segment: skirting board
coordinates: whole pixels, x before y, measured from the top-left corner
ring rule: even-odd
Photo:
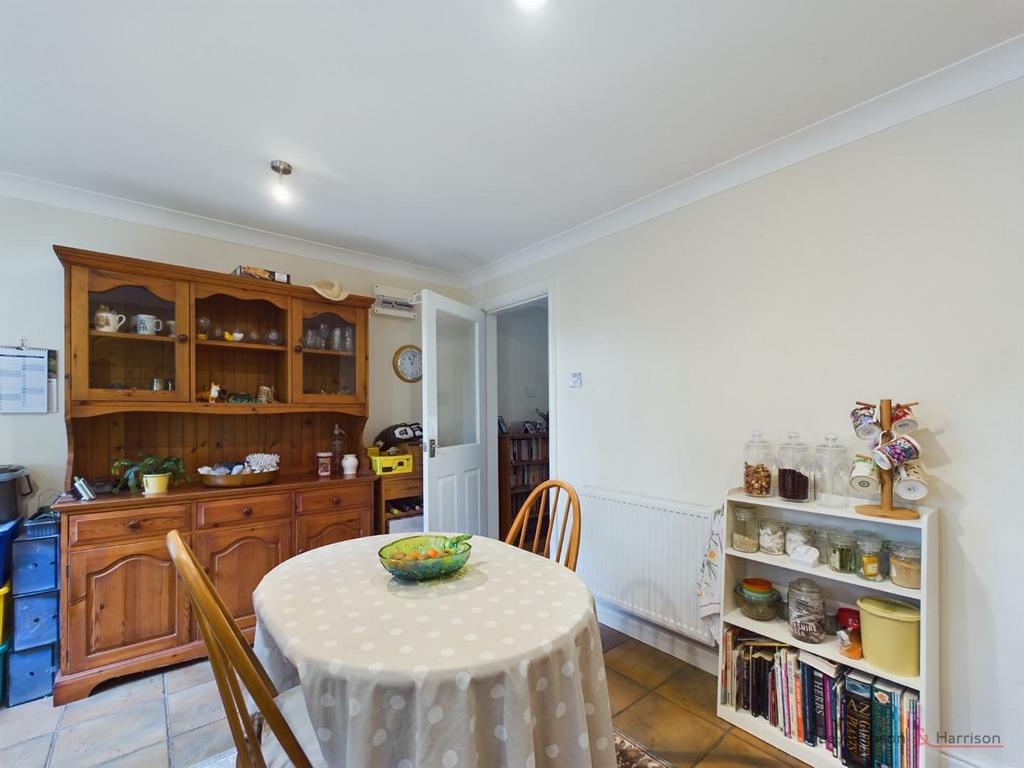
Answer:
[[[600,622],[637,640],[658,649],[713,675],[717,675],[718,657],[717,649],[694,641],[622,611],[600,600],[596,600],[598,618]]]

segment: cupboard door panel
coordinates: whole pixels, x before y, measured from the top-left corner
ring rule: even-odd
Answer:
[[[292,398],[295,403],[342,403],[351,404],[367,402],[367,363],[368,359],[366,313],[360,309],[300,299],[294,299],[292,303],[290,337],[293,361]]]
[[[189,643],[189,604],[162,538],[156,541],[133,543],[69,552],[69,570],[67,620],[69,625],[65,634],[70,672],[76,672]]]
[[[240,628],[245,629],[256,625],[252,599],[253,592],[263,576],[290,556],[292,550],[291,521],[254,525],[246,527],[211,531],[196,534],[196,555]]]
[[[303,516],[296,519],[296,546],[298,554],[319,547],[360,537],[369,533],[363,529],[364,515],[359,510],[339,513],[323,513]]]

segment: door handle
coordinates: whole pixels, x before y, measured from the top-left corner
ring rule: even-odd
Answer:
[[[436,456],[437,443],[436,439],[431,438],[428,443],[428,455],[431,459]]]

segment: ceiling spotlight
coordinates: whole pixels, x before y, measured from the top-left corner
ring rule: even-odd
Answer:
[[[535,11],[540,9],[546,4],[547,0],[515,0],[516,4],[521,10],[528,11]]]
[[[286,203],[290,201],[291,197],[290,190],[285,186],[284,177],[292,174],[293,168],[291,164],[283,160],[275,160],[270,163],[271,170],[277,175],[277,182],[273,183],[270,190],[273,197],[280,203]]]

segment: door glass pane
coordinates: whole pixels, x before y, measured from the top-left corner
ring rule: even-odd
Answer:
[[[97,389],[132,389],[165,391],[177,387],[175,366],[176,332],[174,327],[175,309],[174,302],[159,297],[142,286],[123,285],[106,290],[89,292],[89,387]]]
[[[356,326],[338,315],[325,311],[303,320],[303,333],[301,341],[303,348],[303,393],[315,395],[354,395],[356,391],[356,356],[359,352],[356,347]]]
[[[438,443],[442,447],[477,443],[478,408],[477,375],[478,367],[477,354],[476,323],[438,310],[437,315],[437,385]]]

